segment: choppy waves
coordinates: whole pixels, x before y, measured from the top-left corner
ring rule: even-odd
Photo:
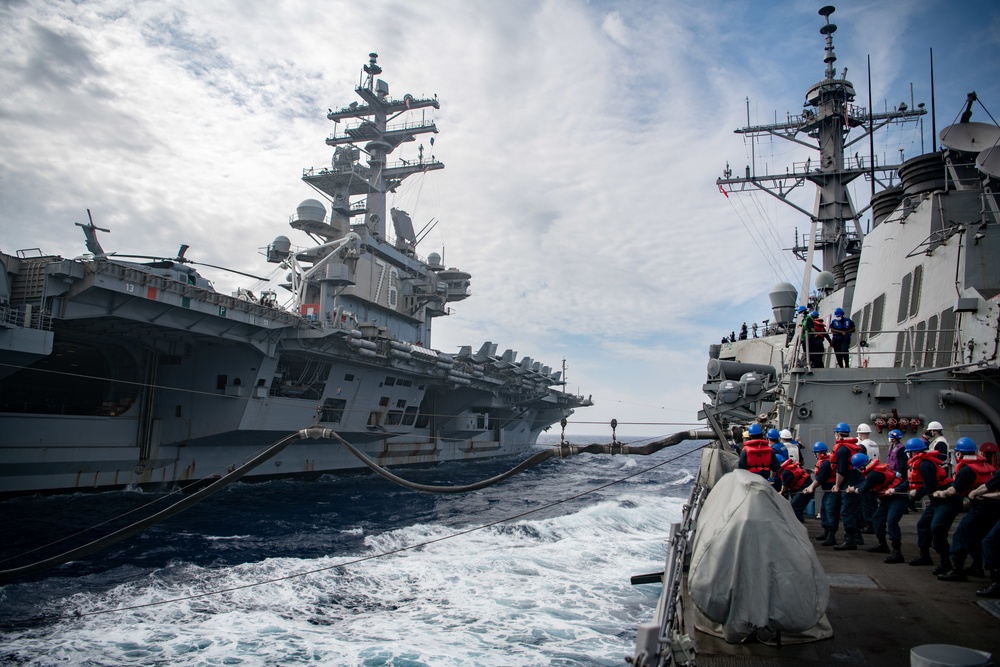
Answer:
[[[651,618],[659,587],[629,585],[629,576],[661,569],[669,523],[678,520],[696,461],[694,454],[618,485],[551,507],[547,505],[678,456],[677,449],[644,458],[585,456],[550,463],[496,487],[463,496],[430,497],[401,492],[370,476],[240,486],[226,493],[225,506],[241,506],[255,521],[228,521],[216,514],[165,527],[125,548],[105,565],[75,573],[72,566],[38,581],[8,585],[0,590],[0,661],[13,664],[160,665],[619,665],[633,647],[636,625]],[[457,482],[495,473],[468,463],[418,472],[425,484],[444,477]],[[26,626],[12,622],[31,617],[46,617]],[[159,562],[143,550],[155,545]],[[544,508],[511,521],[500,520]]]

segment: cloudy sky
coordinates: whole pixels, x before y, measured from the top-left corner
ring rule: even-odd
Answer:
[[[771,124],[801,110],[806,88],[824,78],[821,2],[708,0],[503,0],[237,1],[7,0],[0,5],[0,242],[3,252],[32,248],[73,257],[85,251],[78,223],[90,208],[108,251],[173,255],[181,243],[189,244],[188,258],[257,273],[270,270],[257,250],[284,233],[299,201],[316,195],[300,179],[302,168],[329,164],[327,109],[350,103],[368,52],[376,51],[393,97],[439,95],[434,153],[448,168],[405,183],[393,205],[409,210],[418,228],[433,217],[440,221],[418,250],[444,253],[445,263],[473,273],[473,295],[435,323],[435,347],[448,351],[489,340],[557,368],[566,360],[570,390],[593,396],[596,406],[575,414],[570,434],[610,434],[609,419],[619,420],[619,435],[656,435],[690,427],[700,406],[708,345],[742,324],[770,318],[768,291],[780,279],[799,285],[802,266],[779,249],[791,247],[804,222],[768,196],[721,196],[715,183],[728,161],[738,173],[749,161],[751,146],[732,131],[747,124]],[[930,104],[930,52],[933,48],[937,130],[954,121],[972,89],[995,118],[1000,118],[1000,4],[992,0],[844,0],[833,16],[838,59],[866,107],[869,58],[875,110],[915,101]],[[875,146],[883,164],[931,150],[930,114],[922,125],[893,130]],[[757,163],[777,171],[806,154],[777,140],[752,147]],[[218,289],[235,289],[232,274],[212,273]],[[861,182],[854,198],[859,208],[868,202]],[[811,209],[812,191],[792,197]],[[973,119],[990,122],[981,106]]]

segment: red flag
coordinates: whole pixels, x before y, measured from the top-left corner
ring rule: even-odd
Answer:
[[[728,193],[720,183],[719,188],[720,192],[725,195],[728,200]]]

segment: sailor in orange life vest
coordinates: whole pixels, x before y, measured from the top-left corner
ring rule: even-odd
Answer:
[[[950,553],[952,564],[952,570],[938,576],[941,581],[967,581],[967,575],[983,577],[981,542],[997,519],[990,500],[970,500],[970,509],[953,533]],[[974,441],[966,437],[957,439],[954,447],[956,459],[955,477],[953,483],[945,489],[934,492],[933,496],[937,498],[960,497],[968,497],[971,491],[985,484],[998,470],[977,454],[977,447]],[[967,555],[972,555],[972,565],[967,571],[965,567],[965,559]]]
[[[977,591],[977,596],[989,598],[1000,598],[1000,520],[998,520],[983,539],[981,544],[984,565],[990,572],[991,585]],[[1000,504],[1000,472],[997,472],[983,485],[973,490],[969,495],[970,501],[991,500]]]
[[[858,444],[857,439],[849,437],[850,427],[842,421],[835,428],[835,444],[833,450],[837,465],[836,482],[830,492],[840,494],[841,512],[845,530],[845,542],[835,546],[835,550],[856,550],[857,546],[865,544],[861,535],[862,523],[861,500],[859,495],[842,493],[849,486],[859,487],[864,480],[863,475],[851,465],[851,457],[855,454],[865,452],[864,447]]]
[[[836,472],[836,462],[832,454],[828,450],[826,443],[818,440],[813,446],[813,451],[816,456],[817,461],[814,471],[814,481],[807,487],[803,489],[801,493],[809,496],[813,495],[816,488],[820,487],[824,491],[821,507],[821,525],[824,531],[817,539],[821,541],[824,546],[831,546],[837,544],[836,533],[839,526],[840,494],[830,492],[835,482]]]
[[[737,467],[760,475],[765,479],[770,479],[772,472],[777,474],[780,467],[777,456],[772,449],[769,441],[762,437],[764,432],[760,424],[754,423],[748,427],[747,432],[750,439],[744,442],[740,452],[739,462]]]
[[[930,548],[933,547],[940,557],[940,564],[932,572],[936,575],[945,574],[952,569],[949,552],[948,533],[952,522],[962,507],[962,499],[957,496],[942,498],[932,496],[935,491],[942,490],[953,481],[948,476],[943,464],[936,451],[928,451],[927,444],[922,438],[912,438],[907,442],[906,449],[910,456],[908,462],[908,479],[910,496],[918,501],[926,495],[931,495],[930,501],[917,523],[917,538],[920,555],[909,561],[910,565],[931,565]]]
[[[857,487],[849,486],[845,492],[862,495],[867,492],[875,494],[878,499],[878,506],[873,515],[874,532],[878,543],[867,549],[868,552],[889,554],[882,561],[889,564],[901,563],[905,560],[901,552],[901,532],[899,524],[901,517],[906,513],[908,502],[905,477],[877,459],[871,459],[866,453],[853,454],[851,461],[853,466],[864,473],[864,481]],[[886,541],[887,532],[892,545],[891,551]]]
[[[800,522],[804,524],[804,509],[811,498],[811,494],[802,493],[808,487],[812,481],[808,472],[801,467],[798,462],[791,458],[787,458],[780,463],[780,474],[782,490],[782,495],[790,498],[793,511]]]

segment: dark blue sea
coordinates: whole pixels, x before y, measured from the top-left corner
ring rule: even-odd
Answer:
[[[629,576],[662,570],[669,524],[678,521],[698,464],[700,443],[685,443],[645,457],[586,455],[549,461],[487,489],[460,495],[432,495],[408,490],[369,473],[327,475],[318,480],[234,484],[191,509],[101,553],[0,588],[0,665],[361,665],[365,666],[512,665],[621,665],[634,648],[636,626],[653,618],[659,585],[630,586]],[[168,495],[168,491],[129,491],[0,501],[1,570],[88,540],[133,518],[117,516]],[[426,484],[460,485],[497,475],[520,462],[518,458],[394,470],[395,474]],[[607,442],[607,438],[575,437],[573,443]],[[81,530],[108,521],[101,530],[78,535]],[[541,444],[559,441],[550,435]]]

